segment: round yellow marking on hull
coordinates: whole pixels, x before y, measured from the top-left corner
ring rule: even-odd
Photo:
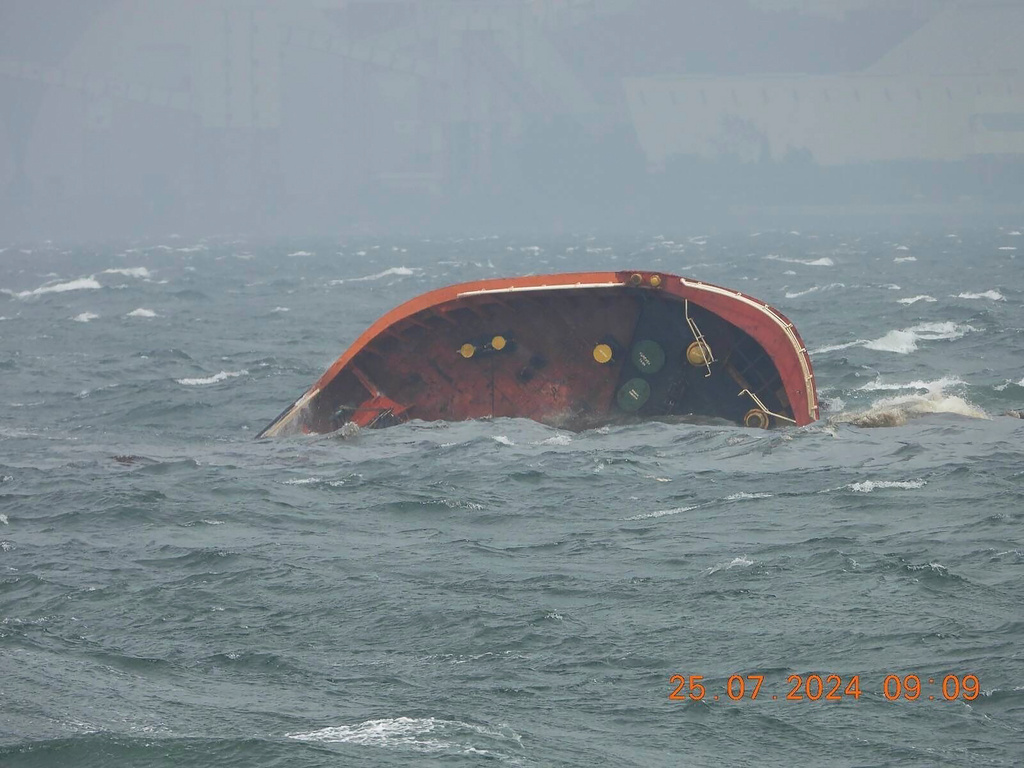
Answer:
[[[686,357],[688,362],[694,366],[702,366],[706,364],[707,360],[707,353],[704,344],[698,341],[693,341],[688,347],[686,351]]]

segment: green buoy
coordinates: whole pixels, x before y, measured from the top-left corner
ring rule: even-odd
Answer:
[[[634,412],[640,409],[646,402],[650,395],[650,386],[643,378],[635,378],[628,381],[619,389],[616,397],[618,405],[622,410],[629,412]]]
[[[650,340],[641,340],[634,345],[631,354],[631,359],[635,367],[644,374],[654,374],[661,370],[664,365],[666,358],[664,350],[657,342]]]

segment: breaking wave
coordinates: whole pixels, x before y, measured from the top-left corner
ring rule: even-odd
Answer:
[[[923,323],[908,328],[893,330],[878,339],[870,340],[860,339],[833,345],[829,345],[813,350],[811,354],[819,354],[841,350],[859,346],[876,351],[891,352],[899,354],[909,354],[917,350],[919,341],[952,340],[958,339],[970,332],[978,330],[969,325],[960,325],[950,321]]]
[[[901,481],[878,481],[870,480],[854,483],[848,486],[849,489],[861,493],[870,493],[876,490],[883,489],[917,489],[923,487],[927,482],[921,479]]]
[[[764,257],[766,259],[788,263],[799,264],[809,266],[834,266],[834,261],[828,257],[823,257],[812,260],[806,260],[794,259],[775,254],[770,254]]]
[[[891,391],[914,390],[923,390],[929,392],[942,392],[945,388],[966,384],[959,377],[945,377],[932,381],[915,380],[907,383],[887,383],[878,378],[860,387],[861,391]]]
[[[518,749],[522,738],[508,727],[491,727],[464,722],[431,717],[423,718],[398,717],[364,721],[356,724],[328,727],[306,733],[287,734],[288,738],[300,741],[319,743],[344,743],[369,747],[397,749],[425,753],[474,756],[478,758],[509,758],[502,751],[511,747]]]
[[[708,568],[704,570],[704,575],[710,575],[723,570],[730,570],[739,567],[744,568],[752,566],[756,562],[744,556],[737,557],[728,562],[724,562]]]
[[[46,284],[35,289],[18,292],[6,290],[3,292],[18,298],[27,298],[32,296],[41,295],[52,293],[60,293],[78,290],[100,289],[103,286],[92,276],[85,278],[81,278],[74,280],[61,283],[54,283]]]
[[[840,413],[830,418],[829,424],[847,424],[866,428],[903,426],[911,419],[934,414],[952,414],[975,419],[991,419],[985,411],[958,395],[947,394],[944,390],[944,384],[953,383],[952,380],[942,379],[934,383],[913,382],[907,386],[927,390],[922,393],[918,392],[881,398],[865,410]]]
[[[917,295],[917,296],[898,299],[898,303],[906,305],[911,305],[920,301],[928,302],[929,303],[937,301],[935,298],[928,295]]]
[[[1003,295],[997,291],[993,290],[989,290],[979,293],[963,292],[957,295],[956,298],[967,299],[987,299],[995,301],[1006,301]]]
[[[148,269],[144,267],[136,267],[132,268],[114,268],[103,270],[103,274],[114,274],[143,279],[148,278],[152,276]]]
[[[822,286],[813,286],[810,288],[803,291],[791,292],[787,292],[785,295],[786,298],[795,298],[821,291],[827,291],[839,288],[844,288],[846,284],[840,283],[832,283]]]
[[[329,284],[334,285],[342,284],[348,282],[375,281],[390,276],[410,276],[415,275],[423,270],[416,268],[403,267],[393,267],[376,274],[355,278],[331,280]]]
[[[908,354],[917,350],[919,341],[950,340],[959,339],[967,333],[976,329],[968,325],[960,325],[947,321],[918,324],[906,329],[894,330],[877,339],[865,342],[863,346],[870,350],[892,352],[900,354]]]
[[[138,308],[126,314],[127,317],[153,318],[157,316],[155,311],[145,308]]]
[[[231,378],[248,375],[248,371],[243,369],[238,371],[231,372],[223,371],[208,377],[200,378],[185,378],[176,380],[176,383],[187,386],[196,386],[213,384]]]
[[[688,506],[646,513],[637,514],[625,519],[632,521],[657,518],[679,514],[687,512],[697,508],[696,506]]]

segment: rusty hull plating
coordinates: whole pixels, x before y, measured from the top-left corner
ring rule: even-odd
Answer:
[[[384,427],[410,420],[460,420],[520,416],[558,427],[579,430],[622,421],[679,417],[716,417],[753,427],[810,423],[818,419],[818,402],[810,359],[801,338],[787,318],[767,304],[737,291],[660,272],[629,271],[577,273],[482,280],[433,290],[404,303],[379,319],[293,404],[259,434],[260,438],[296,433],[330,433],[352,422],[362,427]]]

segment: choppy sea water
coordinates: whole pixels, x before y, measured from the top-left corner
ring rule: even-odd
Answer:
[[[0,702],[0,765],[11,766],[617,765],[1020,765],[1024,758],[1024,422],[1001,413],[1024,406],[1024,237],[1010,227],[989,231],[843,235],[803,232],[610,238],[253,242],[224,238],[191,243],[180,238],[89,247],[15,243],[0,250]],[[811,351],[826,418],[811,427],[763,432],[734,427],[653,423],[574,434],[523,421],[411,424],[345,438],[252,439],[381,313],[424,290],[476,277],[606,268],[654,268],[741,289],[774,304],[794,321]]]

